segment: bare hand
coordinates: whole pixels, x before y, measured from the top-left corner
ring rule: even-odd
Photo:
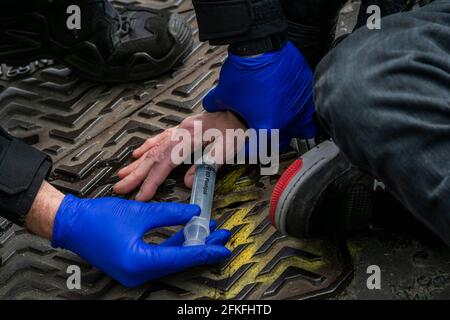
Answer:
[[[218,129],[225,138],[225,129],[241,129],[246,130],[245,126],[232,112],[224,111],[225,112],[204,113],[187,118],[176,128],[171,128],[154,137],[148,139],[137,149],[133,152],[133,156],[136,160],[119,171],[118,175],[121,180],[114,187],[114,191],[119,194],[125,194],[130,192],[140,186],[140,190],[136,196],[136,200],[141,201],[148,201],[154,196],[158,188],[165,180],[170,173],[178,165],[172,162],[171,153],[180,142],[172,139],[173,131],[179,128],[188,130],[191,136],[191,141],[184,143],[191,143],[191,151],[201,148],[206,144],[213,143],[215,151],[220,153],[224,157],[230,157],[226,153],[226,143],[225,139],[220,141],[203,141],[201,137],[194,137],[194,122],[201,121],[203,132],[209,129]],[[193,177],[196,168],[193,165],[187,172],[185,176],[184,181],[187,187],[192,187]],[[236,146],[233,150],[238,150],[240,146]]]

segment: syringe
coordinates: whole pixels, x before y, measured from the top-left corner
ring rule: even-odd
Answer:
[[[215,162],[209,161],[205,161],[203,163],[196,165],[195,173],[192,190],[190,203],[198,205],[201,209],[201,213],[200,216],[193,217],[185,227],[184,232],[185,239],[184,246],[203,245],[210,232],[210,222],[213,199],[216,176],[216,170],[217,170]]]

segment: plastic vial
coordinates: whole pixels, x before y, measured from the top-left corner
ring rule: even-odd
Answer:
[[[201,209],[201,213],[199,216],[193,217],[184,229],[184,233],[185,239],[184,246],[203,245],[210,232],[210,222],[213,199],[217,168],[215,162],[206,162],[196,165],[195,173],[192,190],[190,203],[198,205]]]

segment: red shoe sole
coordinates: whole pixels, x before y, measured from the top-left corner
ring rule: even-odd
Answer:
[[[285,189],[294,176],[301,170],[303,163],[301,159],[298,159],[292,163],[285,171],[280,178],[275,186],[272,194],[269,214],[269,218],[272,224],[277,227],[275,220],[276,210],[279,201]]]

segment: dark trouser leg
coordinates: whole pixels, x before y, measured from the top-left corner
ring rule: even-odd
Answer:
[[[328,51],[333,39],[332,32],[339,8],[344,4],[346,0],[280,0],[284,13],[289,25],[288,29],[289,39],[302,53],[313,70],[319,62]]]
[[[315,87],[315,95],[318,115],[334,140],[351,162],[382,179],[394,196],[421,221],[450,245],[450,0],[437,0],[431,4],[415,11],[393,15],[382,20],[381,30],[369,30],[363,27],[345,40],[323,60],[317,69]]]

